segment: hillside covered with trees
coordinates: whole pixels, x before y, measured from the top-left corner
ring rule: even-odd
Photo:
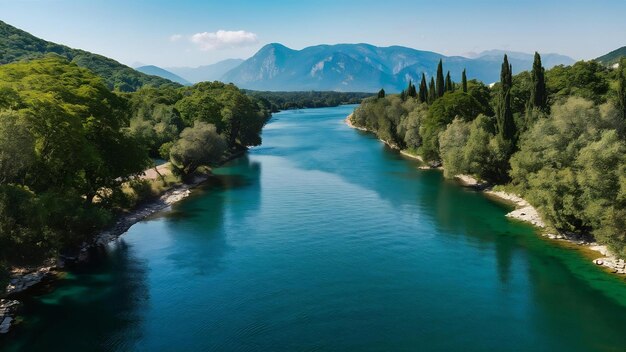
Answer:
[[[371,97],[372,93],[322,91],[304,91],[284,92],[244,90],[248,95],[260,100],[273,112],[284,110],[306,108],[332,107],[344,104],[359,104],[364,98]]]
[[[543,68],[540,55],[536,54],[532,71],[512,75],[512,68],[505,54],[501,67],[501,80],[491,88],[478,81],[467,81],[465,71],[461,83],[452,82],[444,73],[443,62],[439,63],[436,76],[427,80],[424,74],[418,86],[411,84],[400,95],[385,95],[382,90],[377,97],[366,99],[351,117],[352,124],[372,131],[391,145],[418,154],[430,165],[443,165],[446,178],[467,173],[492,184],[504,185],[523,195],[536,208],[553,228],[564,233],[591,234],[600,242],[608,245],[621,255],[626,255],[626,84],[625,59],[617,69],[611,69],[594,61],[580,61],[571,66],[557,66],[549,70]]]
[[[258,100],[251,98],[234,86],[217,82],[177,88],[168,84],[159,88],[147,86],[133,93],[111,91],[104,80],[92,72],[58,55],[54,55],[0,66],[0,267],[35,264],[83,241],[110,223],[116,212],[132,207],[138,194],[151,187],[134,177],[153,164],[151,157],[162,157],[171,161],[174,173],[184,180],[202,166],[216,164],[232,154],[261,143],[261,130],[270,113]]]
[[[63,57],[81,67],[87,68],[102,78],[109,89],[124,92],[132,92],[146,85],[158,87],[163,86],[179,86],[179,84],[157,76],[144,74],[107,57],[43,40],[1,21],[0,22],[0,65],[18,61],[40,58],[50,54],[55,54]]]

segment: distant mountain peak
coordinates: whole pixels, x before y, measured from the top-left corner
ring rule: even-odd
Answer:
[[[434,75],[438,61],[443,58],[444,70],[450,70],[454,80],[459,82],[462,69],[467,69],[468,77],[488,82],[496,81],[499,77],[500,65],[494,64],[494,60],[501,60],[500,51],[489,51],[481,53],[485,56],[472,59],[460,56],[447,56],[430,51],[423,51],[400,46],[378,47],[367,43],[349,44],[322,44],[295,50],[278,43],[272,43],[264,46],[250,58],[223,75],[222,81],[232,82],[244,88],[262,90],[316,90],[361,91],[375,92],[382,88],[389,92],[397,92],[405,88],[409,80],[418,82],[423,72],[430,76]],[[531,69],[533,54],[511,52],[511,60],[515,72]],[[573,59],[560,55],[548,54],[543,58],[545,67],[551,67],[557,64],[573,64]]]

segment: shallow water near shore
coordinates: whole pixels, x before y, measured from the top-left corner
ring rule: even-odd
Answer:
[[[217,176],[170,211],[133,226],[118,242],[99,252],[88,265],[71,270],[54,291],[26,299],[21,324],[7,337],[0,338],[0,349],[10,351],[172,351],[313,351],[516,350],[557,351],[626,350],[626,281],[604,272],[575,250],[538,237],[531,226],[504,217],[511,208],[443,178],[440,171],[418,170],[415,162],[384,146],[372,135],[348,128],[343,121],[355,106],[333,108],[297,110],[277,113],[264,130],[262,146],[252,149],[248,155],[215,170]]]

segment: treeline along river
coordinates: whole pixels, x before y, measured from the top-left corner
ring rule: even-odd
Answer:
[[[343,121],[355,106],[288,111],[276,114],[264,131],[262,146],[252,149],[248,155],[215,170],[216,177],[183,202],[156,217],[135,225],[116,243],[103,250],[86,266],[70,270],[54,291],[29,298],[23,310],[23,321],[0,347],[9,351],[94,350],[269,351],[406,351],[444,349],[469,351],[500,350],[577,351],[626,349],[626,282],[595,267],[581,254],[540,238],[530,226],[504,218],[510,208],[444,179],[439,171],[418,170],[415,163],[394,152],[370,135],[347,127]]]

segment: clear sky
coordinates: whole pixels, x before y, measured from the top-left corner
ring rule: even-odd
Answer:
[[[0,0],[0,19],[44,39],[105,55],[127,64],[138,62],[166,67],[175,66],[195,66],[212,63],[227,58],[247,58],[266,43],[278,42],[295,49],[318,44],[349,43],[364,42],[382,46],[399,45],[451,55],[460,55],[492,49],[532,52],[556,52],[578,59],[589,59],[626,45],[626,0],[427,0],[310,0],[306,1],[268,0],[218,0]]]

